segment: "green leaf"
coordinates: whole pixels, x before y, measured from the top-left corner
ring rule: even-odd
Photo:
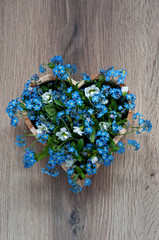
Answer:
[[[111,108],[116,111],[118,110],[118,105],[115,100],[116,99],[111,98]]]
[[[55,124],[57,124],[56,117],[57,116],[53,117],[50,118],[52,123]]]
[[[110,116],[108,116],[108,122],[110,126],[112,122],[112,120],[110,118]]]
[[[44,158],[49,155],[48,153],[44,153],[37,156],[37,161],[38,161]]]
[[[55,144],[59,142],[58,140],[57,142],[55,135],[50,136],[48,138],[47,145],[50,145],[48,147],[52,146],[51,147],[54,145],[57,145]]]
[[[82,169],[81,168],[77,166],[76,169],[77,173],[81,173],[82,171]]]
[[[53,138],[49,136],[48,139],[47,144],[51,145],[52,144],[54,143]]]
[[[114,151],[118,151],[119,149],[119,147],[115,146],[117,147],[114,147],[110,150]]]
[[[79,90],[78,89],[78,83],[77,83],[74,88],[75,91]]]
[[[100,81],[101,81],[105,80],[105,76],[104,75],[100,75],[99,80]]]
[[[112,146],[115,147],[116,145],[113,139],[112,141]]]
[[[74,141],[71,143],[71,147],[72,145],[76,150],[76,143]]]
[[[80,156],[78,156],[77,159],[80,163],[82,161],[82,157]]]
[[[52,69],[56,66],[51,62],[47,64],[48,67]]]
[[[77,173],[73,178],[74,181],[76,182],[78,178],[79,175]]]
[[[53,129],[53,134],[56,134],[54,133],[58,132],[56,131],[62,127],[58,126]]]
[[[109,139],[110,143],[110,147],[112,147],[112,148],[116,146],[116,145],[113,139],[111,138]]]
[[[46,109],[50,109],[54,108],[54,105],[52,104],[48,104],[50,105],[45,105],[44,108]]]
[[[61,100],[54,99],[54,102],[58,105],[62,107],[64,106],[64,105]]]
[[[54,105],[46,105],[45,107],[45,111],[50,115],[57,115],[57,111],[56,110],[53,106]]]
[[[82,171],[80,174],[80,175],[82,179],[85,179],[85,175]]]
[[[90,140],[93,144],[95,140],[96,131],[96,128],[94,127],[93,126],[93,130],[91,134],[90,135]]]
[[[101,88],[101,82],[97,82],[96,85],[96,87]]]
[[[22,110],[28,111],[25,105],[26,104],[20,103],[19,102],[20,107],[24,109]]]
[[[95,118],[93,118],[95,128],[98,129],[99,129],[99,123],[97,119]]]
[[[44,147],[44,148],[40,153],[36,154],[36,157],[37,161],[38,161],[49,155],[48,150],[49,150],[49,146],[48,146]]]
[[[72,123],[72,120],[69,115],[66,115],[66,116],[70,123]]]
[[[77,149],[78,153],[82,152],[84,145],[84,141],[82,137],[81,140],[80,138],[77,144]]]
[[[48,92],[49,90],[49,89],[46,85],[43,85],[39,87],[41,88],[43,92]]]

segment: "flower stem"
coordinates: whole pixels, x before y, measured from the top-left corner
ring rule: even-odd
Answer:
[[[72,79],[70,75],[70,72],[68,72],[69,76],[69,83],[70,81],[72,88],[73,86]]]
[[[37,140],[38,142],[38,139],[37,139],[31,144],[30,148],[34,145]]]
[[[72,137],[72,135],[68,127],[67,126],[67,125],[63,119],[61,119],[63,122],[65,126],[71,135]]]
[[[36,137],[36,135],[32,134],[24,134],[24,136],[32,136]]]
[[[134,132],[136,132],[136,130],[134,130],[128,133],[116,135],[118,136],[122,135],[126,135],[130,134]]]
[[[60,149],[62,145],[63,146],[66,142],[71,140],[72,139],[74,138],[69,138],[63,142],[57,149],[58,151],[59,147]]]

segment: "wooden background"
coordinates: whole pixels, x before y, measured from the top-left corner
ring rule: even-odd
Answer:
[[[0,88],[1,115],[0,144],[1,151],[0,158],[0,227],[0,240],[70,240],[74,239],[91,240],[159,240],[159,234],[159,106],[159,0],[153,0],[43,0],[0,0],[0,59],[1,63],[0,78],[1,83]],[[141,148],[137,153],[132,148],[128,148],[123,156],[115,156],[115,163],[108,167],[100,167],[96,176],[94,176],[92,185],[78,194],[74,194],[68,190],[69,186],[66,175],[62,169],[60,175],[55,179],[41,173],[41,167],[45,166],[46,160],[42,161],[31,169],[25,170],[22,163],[23,150],[14,145],[17,134],[23,133],[23,128],[27,129],[22,120],[16,128],[12,128],[9,123],[9,119],[4,110],[10,100],[21,95],[24,84],[31,75],[38,72],[39,63],[46,62],[55,55],[62,55],[67,63],[76,64],[81,72],[92,74],[98,72],[98,67],[105,68],[112,65],[117,69],[124,67],[128,72],[126,83],[131,91],[137,95],[136,110],[152,121],[153,129],[149,135],[145,133],[141,136],[133,135],[132,139],[140,140]],[[80,74],[75,77],[76,81]],[[31,137],[29,143],[33,142]],[[41,148],[40,143],[37,148]]]

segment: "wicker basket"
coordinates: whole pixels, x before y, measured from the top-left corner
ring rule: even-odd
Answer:
[[[52,74],[47,74],[40,78],[36,83],[36,85],[39,85],[44,84],[44,83],[56,80],[56,77],[53,77]],[[37,134],[36,128],[33,125],[29,118],[26,116],[24,116],[24,119],[26,124],[30,130],[34,135],[38,135]],[[131,124],[133,113],[133,111],[129,111],[127,118],[127,119]],[[118,136],[117,136],[113,139],[116,145],[119,142],[122,137],[122,135]],[[82,179],[82,180],[78,178],[76,182],[78,184],[81,186],[83,186],[84,182],[84,179]],[[122,128],[119,133],[122,134],[124,134],[126,131],[126,129],[124,128]],[[91,75],[91,80],[98,78],[98,75]],[[65,163],[64,163],[60,166],[65,170],[63,171],[67,171],[67,169],[65,165]],[[84,81],[81,81],[79,85],[79,89],[84,83]],[[101,165],[100,164],[99,162],[96,162],[96,166],[97,168]],[[77,83],[76,81],[72,79],[72,83],[75,85]],[[86,178],[91,178],[92,175],[88,175],[87,173]],[[125,86],[125,84],[119,84],[120,87]],[[32,85],[33,88],[35,85]],[[130,93],[129,90],[128,93]]]

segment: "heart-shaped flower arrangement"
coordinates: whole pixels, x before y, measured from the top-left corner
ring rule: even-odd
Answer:
[[[100,69],[100,74],[89,76],[83,73],[83,79],[78,82],[74,81],[70,76],[77,70],[75,65],[65,64],[60,56],[56,56],[47,64],[41,64],[39,69],[42,74],[46,71],[45,65],[53,70],[53,74],[49,74],[39,78],[37,74],[34,74],[25,86],[21,97],[22,103],[17,99],[11,101],[6,109],[7,113],[11,118],[11,125],[16,127],[20,116],[23,117],[32,134],[28,134],[17,136],[16,146],[25,146],[26,142],[25,136],[30,135],[35,136],[36,139],[31,146],[25,149],[24,163],[24,167],[29,168],[33,166],[36,162],[49,155],[48,165],[41,171],[55,178],[59,172],[59,164],[67,173],[68,181],[71,185],[70,189],[74,192],[80,192],[83,186],[87,186],[91,184],[91,176],[96,173],[98,167],[102,164],[106,166],[110,165],[113,161],[112,153],[117,152],[122,154],[125,150],[125,144],[119,141],[123,135],[133,132],[140,134],[142,130],[149,132],[152,126],[149,120],[144,120],[141,114],[132,112],[135,106],[135,95],[130,93],[124,84],[124,80],[127,74],[124,69],[115,71],[113,67],[104,70]],[[34,146],[36,140],[44,144],[41,152],[36,153]],[[137,151],[141,147],[136,141],[128,140],[128,144],[134,146]],[[138,125],[131,127],[130,123],[132,119],[138,119]],[[131,129],[128,133],[127,129]]]

